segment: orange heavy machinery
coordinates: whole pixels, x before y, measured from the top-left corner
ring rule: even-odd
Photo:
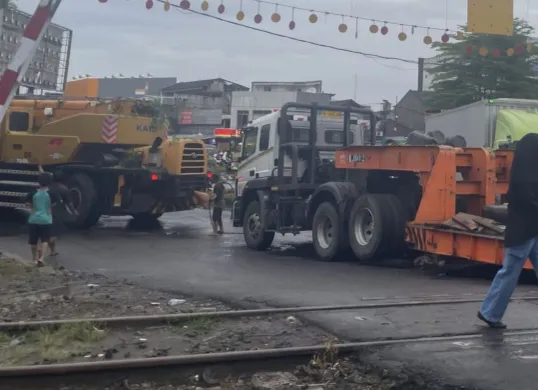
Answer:
[[[503,226],[506,216],[506,205],[496,204],[503,201],[507,193],[510,169],[513,158],[513,150],[499,150],[493,153],[483,148],[471,148],[396,146],[383,147],[348,147],[337,152],[335,167],[349,170],[366,172],[378,179],[384,177],[397,183],[400,177],[416,177],[418,181],[408,181],[406,186],[388,184],[387,189],[393,195],[392,208],[379,216],[381,222],[396,221],[395,228],[405,231],[404,240],[413,249],[438,256],[443,259],[454,257],[498,265],[503,262]],[[350,237],[359,236],[362,226],[359,220],[366,213],[373,214],[367,204],[354,209],[350,216]],[[386,197],[386,192],[382,194],[370,194],[369,198]],[[383,229],[383,234],[390,234],[390,229]],[[524,267],[533,268],[528,261]],[[397,215],[405,215],[406,222]]]
[[[311,231],[315,253],[321,261],[335,261],[351,250],[357,259],[370,261],[387,257],[401,257],[409,248],[430,254],[441,263],[454,258],[497,264],[503,261],[503,222],[507,217],[506,197],[513,154],[511,150],[490,151],[484,148],[461,148],[446,146],[353,146],[349,135],[352,114],[357,114],[370,118],[370,128],[375,128],[375,116],[370,110],[296,103],[288,103],[282,107],[270,128],[269,149],[256,151],[249,155],[243,150],[242,175],[252,177],[241,186],[237,185],[237,195],[232,212],[234,226],[242,226],[246,245],[253,250],[266,250],[277,234],[298,234],[303,231]],[[325,128],[317,121],[326,112],[341,112],[344,118],[339,128],[334,125],[331,131],[340,132],[340,145],[323,144]],[[309,113],[307,120],[298,128],[287,118],[298,109]],[[375,132],[370,132],[370,145],[375,145]]]

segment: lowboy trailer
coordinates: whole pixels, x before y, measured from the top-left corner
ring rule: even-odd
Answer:
[[[234,226],[242,226],[247,247],[262,251],[271,246],[275,233],[298,234],[302,231],[312,231],[313,243],[318,259],[332,262],[350,251],[360,260],[374,260],[389,256],[402,256],[408,249],[428,253],[446,261],[456,258],[501,265],[503,258],[503,224],[507,215],[506,197],[513,154],[510,149],[491,152],[484,148],[457,148],[445,146],[375,146],[375,131],[370,131],[370,146],[350,144],[350,115],[359,114],[370,118],[370,129],[375,129],[375,117],[370,110],[289,103],[280,110],[280,117],[254,122],[245,132],[243,145],[249,144],[249,153],[244,153],[238,170],[237,197],[232,214]],[[325,131],[319,120],[319,113],[328,110],[341,112],[344,119],[341,124],[340,148],[320,142]],[[288,112],[295,109],[307,110],[308,118],[301,126],[308,128],[308,134],[299,136]],[[332,153],[333,158],[327,161],[327,153]]]

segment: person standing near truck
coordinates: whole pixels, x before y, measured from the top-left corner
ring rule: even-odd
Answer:
[[[32,209],[28,220],[29,238],[28,242],[31,247],[32,257],[37,266],[43,266],[45,253],[51,236],[51,228],[53,223],[52,210],[53,205],[58,202],[58,198],[56,194],[50,191],[48,187],[52,179],[51,175],[44,173],[40,173],[38,177],[39,188],[27,194],[25,198],[24,203]]]
[[[503,329],[507,326],[501,321],[507,308],[508,304],[515,289],[520,275],[527,258],[531,261],[535,272],[538,276],[538,142],[538,134],[526,134],[516,145],[513,162],[510,173],[510,179],[508,193],[508,218],[506,226],[504,243],[505,251],[503,265],[496,275],[478,313],[478,318],[492,328]]]
[[[56,246],[58,238],[62,231],[67,217],[66,212],[72,215],[77,215],[77,212],[71,200],[69,190],[62,182],[64,179],[64,174],[60,171],[55,172],[54,174],[46,173],[40,165],[38,168],[40,173],[50,175],[51,179],[49,186],[49,190],[55,194],[57,201],[52,206],[52,214],[53,222],[50,231],[50,239],[48,243],[50,250],[50,256],[57,256]]]
[[[213,202],[212,222],[213,230],[214,234],[223,234],[223,227],[222,214],[224,206],[224,185],[221,181],[219,175],[214,174],[213,179],[215,183],[213,190],[215,196]]]

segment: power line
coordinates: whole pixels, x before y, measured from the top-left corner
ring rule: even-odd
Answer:
[[[225,23],[255,31],[267,34],[273,36],[286,39],[297,42],[308,44],[314,46],[325,48],[347,53],[360,55],[372,59],[390,60],[413,64],[418,64],[418,61],[397,57],[387,56],[339,47],[332,45],[320,43],[287,35],[269,31],[222,18],[209,14],[188,9],[188,11],[194,14],[205,17]],[[178,9],[178,10],[182,10],[180,6],[175,4],[171,4],[169,5]],[[166,0],[155,0],[160,3],[166,3]]]
[[[185,10],[178,5],[169,3],[167,0],[154,0],[163,4],[168,4],[172,7],[176,8],[176,10],[184,14],[188,11],[188,13],[212,19],[221,22],[261,33],[313,46],[320,47],[351,54],[356,54],[374,60],[376,59],[383,60],[397,61],[415,65],[419,64],[418,60],[413,60],[400,57],[387,56],[371,53],[349,49],[299,38],[266,30],[244,24],[202,12],[196,11],[189,8]],[[427,64],[436,66],[441,65],[445,65],[445,63],[430,62]],[[396,67],[392,67],[399,70],[403,70],[407,71],[412,69],[405,69]],[[379,64],[383,66],[391,67],[387,65]],[[484,58],[484,60],[489,60],[489,58]]]
[[[275,12],[280,7],[289,9],[294,10],[298,10],[316,14],[328,15],[335,16],[357,20],[369,21],[374,23],[379,22],[386,24],[407,27],[414,29],[418,28],[426,30],[433,30],[446,32],[448,31],[457,32],[448,29],[448,25],[444,28],[426,26],[422,25],[403,23],[399,22],[375,18],[370,18],[348,14],[339,13],[331,12],[324,10],[318,10],[314,9],[288,5],[268,0],[251,0],[254,2],[258,3],[271,5],[275,7]],[[447,8],[448,6],[448,0],[447,1]],[[351,5],[352,8],[352,2]]]

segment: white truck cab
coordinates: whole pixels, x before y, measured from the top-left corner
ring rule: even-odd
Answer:
[[[280,127],[291,135],[288,139],[292,142],[305,145],[309,144],[311,120],[309,111],[287,111],[286,118],[282,118],[281,111],[271,113],[253,121],[243,130],[242,148],[240,162],[238,166],[236,191],[239,197],[242,193],[246,184],[249,180],[271,176],[276,170],[279,153],[279,148],[274,146],[279,145],[279,122],[284,119],[287,123]],[[343,142],[344,117],[340,112],[322,111],[317,115],[316,122],[317,133],[316,146],[328,149],[319,153],[320,157],[327,161],[333,161],[336,149],[342,146]],[[365,131],[369,130],[369,118],[353,113],[350,118],[348,145],[364,145]],[[292,166],[291,157],[287,154],[283,156],[285,169],[284,176],[292,176]],[[297,174],[299,178],[303,176],[308,165],[305,160],[300,159],[297,165]]]

